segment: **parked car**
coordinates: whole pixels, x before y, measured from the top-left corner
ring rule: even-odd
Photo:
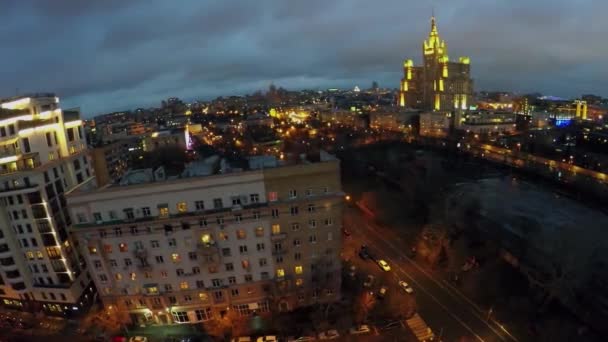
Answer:
[[[400,288],[404,291],[409,294],[411,294],[415,291],[412,290],[414,289],[410,287],[409,284],[402,280],[401,279],[398,283]]]
[[[349,273],[350,277],[354,278],[356,275],[356,266],[352,265],[351,265],[349,269]]]
[[[391,269],[389,265],[385,260],[381,259],[376,263],[385,271],[390,271]]]
[[[330,330],[323,332],[319,334],[319,339],[321,340],[325,340],[336,339],[340,337],[340,336],[337,330],[333,329],[330,329]]]
[[[148,338],[147,337],[139,336],[134,336],[129,339],[129,342],[148,342]]]
[[[375,279],[373,275],[368,275],[364,283],[363,282],[364,287],[371,287],[373,284]]]
[[[388,288],[385,286],[381,286],[380,290],[378,291],[377,296],[379,299],[383,299],[386,295]]]
[[[252,341],[251,337],[247,336],[242,336],[244,337],[238,337],[232,338],[231,342],[252,342]]]
[[[367,325],[359,325],[361,326],[351,328],[349,331],[349,333],[353,335],[364,334],[370,333],[371,331],[370,327]]]
[[[258,337],[256,341],[257,342],[277,342],[278,340],[276,336],[272,335],[267,335],[269,336]]]
[[[315,341],[317,340],[316,337],[312,336],[301,336],[297,338],[293,337],[289,337],[287,340],[287,342],[306,342]]]

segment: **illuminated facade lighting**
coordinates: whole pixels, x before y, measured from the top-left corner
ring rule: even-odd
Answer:
[[[470,76],[470,57],[460,57],[458,62],[449,60],[447,43],[442,40],[438,32],[435,18],[431,17],[431,29],[429,34],[422,44],[423,66],[414,66],[412,60],[408,59],[404,63],[404,72],[401,82],[398,104],[401,108],[409,105],[414,108],[428,110],[450,110],[452,107],[456,109],[466,109],[466,99],[471,98],[473,90],[473,84]],[[403,84],[408,81],[406,88]],[[437,97],[437,93],[442,95]]]

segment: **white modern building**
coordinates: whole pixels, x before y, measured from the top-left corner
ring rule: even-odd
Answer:
[[[67,227],[71,224],[65,194],[81,184],[94,178],[87,155],[86,141],[82,122],[77,111],[63,111],[59,106],[59,99],[52,94],[37,94],[29,96],[20,96],[0,101],[0,296],[2,306],[66,316],[82,312],[93,300],[94,288],[85,266],[67,232]]]

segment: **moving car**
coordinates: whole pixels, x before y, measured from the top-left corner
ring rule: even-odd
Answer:
[[[413,288],[410,287],[409,284],[402,280],[401,279],[398,283],[400,288],[404,290],[406,293],[411,294],[413,293]]]
[[[364,287],[371,287],[373,285],[374,279],[375,279],[373,275],[368,275],[364,283],[363,282]]]
[[[325,340],[336,339],[340,337],[340,336],[337,330],[333,329],[330,329],[330,330],[323,332],[318,335],[320,340]]]
[[[390,266],[388,264],[385,260],[381,259],[376,263],[383,269],[383,270],[388,272],[389,271],[391,270]]]
[[[361,326],[351,328],[349,331],[349,333],[353,335],[364,334],[370,333],[371,331],[370,327],[367,325],[359,325]]]

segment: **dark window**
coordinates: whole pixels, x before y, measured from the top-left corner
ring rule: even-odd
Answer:
[[[69,128],[67,129],[68,141],[74,141],[75,135],[74,137],[74,132],[73,128]]]
[[[5,137],[6,135],[6,129],[3,125],[1,128],[0,126],[0,136]]]
[[[53,145],[51,137],[51,132],[46,132],[46,138],[47,146],[49,146],[49,147],[53,146]]]
[[[8,126],[9,130],[9,135],[14,135],[15,133],[15,128],[14,124],[11,124]]]
[[[80,164],[80,160],[77,159],[73,161],[75,171],[76,170],[80,170],[81,166]]]
[[[23,138],[22,141],[23,149],[25,153],[29,153],[31,152],[31,148],[29,140],[29,138]]]

